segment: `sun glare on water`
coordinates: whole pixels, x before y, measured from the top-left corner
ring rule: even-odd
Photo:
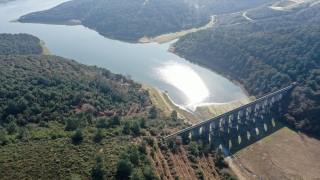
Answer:
[[[188,102],[187,106],[192,107],[202,102],[205,98],[209,97],[210,92],[201,78],[193,69],[188,66],[175,62],[171,61],[165,63],[161,66],[156,68],[155,69],[156,74],[159,79],[177,88],[185,94],[188,98]]]

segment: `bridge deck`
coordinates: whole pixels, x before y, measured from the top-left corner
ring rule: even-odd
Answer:
[[[211,122],[212,121],[216,121],[214,120],[220,119],[227,115],[238,111],[246,107],[248,107],[257,103],[263,100],[267,99],[283,92],[291,89],[296,86],[296,83],[292,83],[291,85],[287,87],[270,94],[260,98],[254,101],[242,106],[215,117],[204,121],[197,124],[184,129],[169,135],[162,138],[166,139],[170,137],[179,135],[185,132],[187,132],[195,128],[197,128],[203,126],[203,125]]]

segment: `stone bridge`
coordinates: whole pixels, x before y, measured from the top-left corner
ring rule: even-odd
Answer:
[[[255,121],[256,118],[261,118],[263,113],[268,113],[270,109],[276,102],[280,101],[287,92],[296,86],[296,83],[292,83],[291,85],[287,87],[265,96],[256,100],[252,102],[213,118],[207,120],[200,123],[184,129],[170,135],[164,137],[162,138],[166,139],[173,136],[181,136],[182,138],[186,138],[190,137],[193,138],[197,138],[200,136],[209,139],[211,135],[216,136],[220,136],[221,133],[229,133],[229,128],[236,129],[238,125],[247,125]]]

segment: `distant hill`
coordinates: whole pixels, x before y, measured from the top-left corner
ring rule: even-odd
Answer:
[[[177,41],[174,45],[174,52],[183,56],[190,60],[219,70],[239,81],[251,95],[259,97],[275,91],[287,85],[292,82],[298,82],[299,86],[281,102],[281,106],[274,108],[274,112],[280,115],[281,119],[299,130],[315,134],[320,135],[320,102],[319,98],[320,90],[319,67],[320,63],[319,58],[320,46],[320,26],[316,25],[320,18],[320,14],[318,10],[320,3],[314,5],[293,14],[270,18],[259,21],[253,21],[231,25],[221,25],[209,30],[202,31],[184,36]]]
[[[228,13],[246,9],[270,2],[270,0],[250,0],[238,1],[232,0],[222,1],[216,0],[212,1],[182,0],[177,0],[173,1],[169,0],[86,0],[74,0],[59,5],[51,9],[38,12],[31,13],[20,17],[19,22],[64,23],[69,24],[76,23],[80,23],[85,26],[93,29],[97,31],[102,35],[124,40],[137,40],[143,37],[154,37],[163,34],[202,26],[206,24],[210,21],[210,15],[215,14]]]

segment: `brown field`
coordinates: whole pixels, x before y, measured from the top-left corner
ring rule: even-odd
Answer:
[[[237,162],[237,168],[241,170],[246,179],[258,179],[252,175],[254,174],[264,180],[268,179],[272,180],[281,179],[294,179],[301,180],[299,179],[311,180],[320,179],[320,140],[294,131],[275,120],[276,125],[275,128],[276,130],[269,135],[241,149],[235,153],[235,162]],[[240,161],[242,167],[238,166]]]

